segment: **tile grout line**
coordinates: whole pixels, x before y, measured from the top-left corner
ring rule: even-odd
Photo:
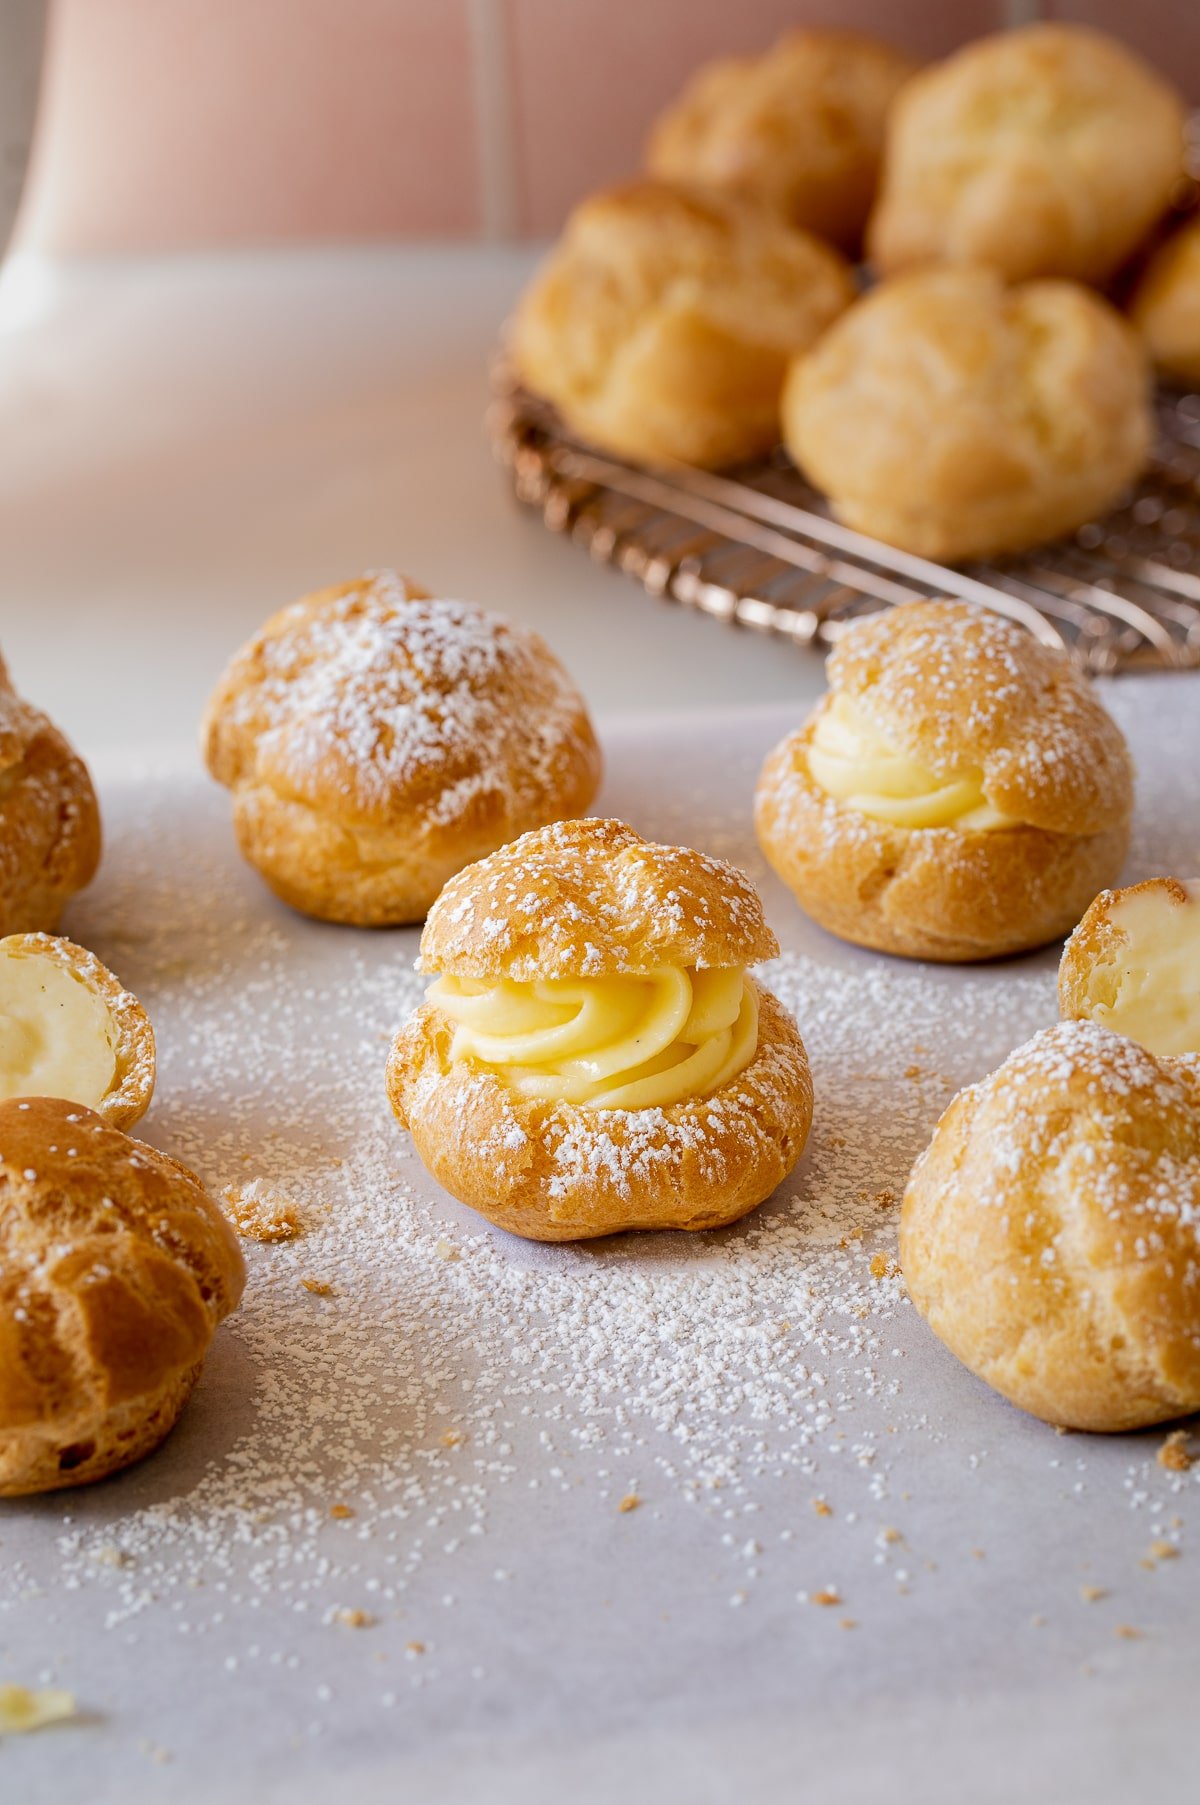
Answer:
[[[517,236],[518,221],[515,128],[508,24],[505,13],[505,0],[468,0],[467,11],[476,117],[478,195],[483,238],[491,243],[509,241]]]

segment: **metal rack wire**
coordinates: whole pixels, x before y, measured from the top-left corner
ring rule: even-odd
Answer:
[[[652,596],[672,599],[729,622],[782,636],[800,645],[831,645],[850,619],[884,605],[939,594],[978,601],[1024,622],[1044,641],[1070,646],[1092,672],[1200,668],[1200,395],[1163,393],[1158,400],[1159,439],[1149,471],[1122,506],[1068,538],[1004,561],[949,568],[903,552],[842,527],[782,453],[722,476],[682,465],[653,471],[607,456],[569,437],[552,408],[524,390],[501,358],[495,367],[489,425],[496,454],[509,469],[518,500],[541,511],[544,522],[642,583]]]

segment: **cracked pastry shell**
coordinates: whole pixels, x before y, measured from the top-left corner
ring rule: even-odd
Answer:
[[[1113,505],[1146,464],[1153,432],[1148,361],[1138,336],[1106,301],[1073,282],[1033,281],[1011,288],[986,269],[949,268],[918,272],[883,283],[854,305],[790,371],[782,402],[784,440],[794,461],[829,498],[837,518],[857,530],[927,558],[951,562],[1017,551],[1072,530]]]
[[[763,852],[806,913],[834,935],[879,951],[944,962],[980,960],[1027,950],[1060,937],[1073,928],[1097,892],[1117,877],[1128,846],[1133,799],[1133,769],[1123,737],[1073,660],[1001,617],[960,602],[913,602],[871,616],[849,629],[827,662],[831,689],[808,722],[767,755],[755,795],[755,825]],[[839,693],[854,699],[893,742],[939,775],[979,770],[986,799],[1020,824],[979,833],[950,827],[907,829],[878,821],[836,800],[817,785],[808,767],[808,749],[817,723]]]
[[[792,223],[833,243],[850,256],[857,254],[878,183],[887,112],[899,88],[915,72],[916,64],[887,44],[857,31],[791,30],[763,55],[721,58],[703,66],[654,125],[647,151],[647,167],[654,177],[702,184],[767,206]]]
[[[1080,25],[1043,23],[982,38],[914,77],[900,94],[889,116],[881,191],[867,230],[871,262],[887,274],[919,264],[972,263],[988,265],[1010,280],[1049,274],[1102,284],[1128,259],[1166,209],[1183,176],[1185,105],[1177,90],[1114,38]]]
[[[54,930],[66,903],[92,880],[99,863],[101,846],[100,820],[97,800],[87,768],[52,721],[17,694],[0,659],[0,934]]]
[[[451,875],[515,835],[587,808],[600,782],[601,756],[584,703],[565,670],[542,640],[523,626],[465,603],[435,598],[393,572],[378,572],[314,594],[274,615],[230,663],[210,701],[201,733],[209,772],[233,792],[235,830],[241,852],[285,903],[319,919],[366,926],[418,921]]]
[[[909,1295],[936,1335],[967,1367],[1017,1406],[1064,1428],[1116,1432],[1148,1426],[1200,1409],[1200,1058],[1158,1059],[1131,1041],[1090,1022],[1069,1022],[1047,1029],[1009,1057],[993,1075],[954,1098],[912,1174],[901,1206],[900,1255]]]
[[[849,267],[834,249],[764,210],[714,193],[661,182],[643,181],[592,196],[579,206],[519,305],[510,341],[515,365],[528,388],[555,404],[571,431],[617,455],[651,463],[676,460],[714,468],[764,453],[778,443],[779,398],[790,358],[807,348],[852,299],[856,288]]]
[[[651,1110],[598,1109],[526,1099],[485,1068],[450,1060],[451,1024],[434,1003],[419,1007],[394,1041],[387,1068],[388,1092],[396,1118],[410,1131],[425,1166],[450,1193],[502,1228],[541,1241],[566,1241],[634,1229],[711,1229],[732,1222],[765,1200],[799,1160],[812,1122],[812,1082],[805,1050],[792,1018],[770,992],[756,985],[759,1013],[758,1045],[748,1066],[710,1095]],[[779,951],[751,882],[731,866],[691,850],[652,844],[618,821],[564,822],[525,837],[453,879],[430,914],[422,940],[420,969],[492,981],[639,973],[661,966],[743,967]]]
[[[97,1482],[157,1448],[174,1425],[199,1374],[215,1328],[237,1305],[244,1285],[244,1263],[232,1230],[195,1175],[166,1155],[125,1135],[88,1109],[56,1099],[0,1101],[0,1496],[14,1496]]]
[[[46,959],[65,972],[103,1003],[110,1026],[109,1038],[114,1060],[114,1072],[110,1088],[94,1108],[101,1119],[114,1128],[129,1129],[148,1112],[156,1083],[156,1045],[152,1025],[140,1002],[94,954],[66,938],[37,932],[0,938],[0,959]]]

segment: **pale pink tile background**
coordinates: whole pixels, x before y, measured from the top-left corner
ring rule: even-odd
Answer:
[[[33,162],[16,242],[49,251],[104,252],[230,245],[487,235],[499,238],[552,232],[583,192],[636,170],[650,120],[695,65],[717,53],[766,47],[788,25],[832,23],[873,31],[927,58],[1038,10],[1035,0],[714,0],[53,0]],[[1099,23],[1138,46],[1200,99],[1200,0],[1044,0],[1042,11]]]

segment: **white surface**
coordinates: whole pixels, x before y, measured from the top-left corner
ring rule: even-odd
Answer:
[[[259,1173],[304,1205],[310,1230],[294,1245],[248,1249],[253,1276],[242,1314],[222,1330],[197,1395],[165,1450],[123,1478],[81,1494],[0,1505],[0,1677],[72,1687],[85,1720],[0,1747],[0,1797],[25,1805],[424,1800],[510,1802],[888,1801],[890,1805],[1094,1805],[1191,1794],[1195,1760],[1187,1735],[1200,1675],[1195,1586],[1200,1470],[1175,1476],[1154,1462],[1163,1435],[1065,1439],[1000,1402],[939,1348],[871,1255],[895,1253],[895,1216],[875,1192],[897,1191],[952,1087],[981,1075],[1053,1014],[1053,954],[963,972],[878,959],[821,936],[765,873],[748,825],[752,778],[791,711],[754,711],[609,733],[605,806],[656,836],[694,841],[752,869],[787,952],[767,976],[796,1010],[813,1058],[818,1110],[806,1158],[768,1207],[721,1235],[635,1237],[547,1251],[489,1230],[425,1179],[386,1110],[381,1071],[387,1035],[418,988],[408,968],[414,934],[361,934],[299,921],[269,898],[233,852],[225,798],[197,775],[135,777],[123,763],[102,786],[110,844],[102,876],[68,921],[143,997],[159,1030],[161,1085],[146,1131],[220,1184]],[[1141,805],[1130,875],[1200,865],[1200,717],[1187,679],[1150,678],[1108,691],[1141,765]],[[332,1606],[367,1606],[379,1620],[357,1631],[325,1621]],[[1151,1571],[1138,1563],[1158,1535],[1181,1549]],[[335,1281],[328,1302],[301,1292],[304,1272]],[[833,1584],[845,1603],[820,1609],[804,1595]],[[326,1518],[335,1499],[358,1512],[344,1524]],[[463,1445],[444,1449],[444,1424],[462,1425]]]
[[[394,565],[428,587],[513,614],[542,630],[601,714],[815,694],[821,660],[780,642],[729,629],[646,597],[630,580],[599,566],[517,507],[485,441],[486,369],[501,324],[534,260],[529,250],[460,249],[286,253],[55,267],[20,259],[0,279],[0,644],[20,687],[55,716],[88,756],[119,745],[191,741],[204,699],[229,653],[279,605],[371,566]]]

